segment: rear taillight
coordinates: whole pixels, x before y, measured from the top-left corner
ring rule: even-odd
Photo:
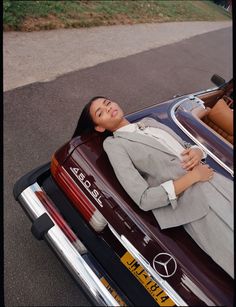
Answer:
[[[83,192],[78,186],[73,179],[64,168],[64,167],[60,165],[55,156],[52,157],[51,168],[51,172],[55,180],[76,208],[78,209],[85,219],[91,226],[95,231],[99,232],[103,230],[107,224],[107,222],[98,209],[94,206]]]
[[[55,179],[56,175],[57,177],[57,173],[59,166],[59,164],[54,154],[52,157],[50,169],[51,171],[51,173]]]

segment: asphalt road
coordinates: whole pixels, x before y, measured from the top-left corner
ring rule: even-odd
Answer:
[[[31,224],[18,204],[12,196],[13,185],[17,179],[30,170],[50,160],[51,156],[55,150],[66,142],[75,128],[77,119],[83,106],[92,96],[105,95],[119,102],[127,113],[165,100],[177,94],[189,93],[214,86],[210,81],[212,74],[217,73],[227,80],[232,77],[232,27],[222,29],[193,37],[186,40],[107,62],[66,74],[51,81],[42,83],[38,82],[8,91],[4,93],[4,255],[4,283],[5,306],[89,306],[90,303],[52,252],[43,241],[36,241],[31,234],[30,230]]]
[[[4,78],[4,91],[10,90],[17,87],[40,81],[50,81],[63,74],[79,70],[112,60],[173,43],[201,34],[227,27],[232,26],[232,21],[219,21],[215,22],[205,21],[187,22],[154,23],[130,25],[105,26],[77,29],[65,29],[44,31],[24,32],[3,32]]]

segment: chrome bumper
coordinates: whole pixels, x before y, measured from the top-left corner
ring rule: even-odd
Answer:
[[[27,212],[32,220],[35,220],[45,213],[50,217],[54,224],[54,226],[45,234],[45,238],[52,247],[64,264],[68,269],[73,276],[83,289],[96,304],[102,306],[118,306],[119,304],[100,280],[99,278],[92,269],[86,262],[82,256],[69,240],[50,215],[47,211],[44,206],[35,193],[35,192],[39,191],[44,193],[38,183],[34,183],[28,187],[19,195],[18,199],[21,204]]]

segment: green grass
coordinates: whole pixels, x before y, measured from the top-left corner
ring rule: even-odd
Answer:
[[[86,1],[25,1],[3,0],[3,26],[4,30],[12,30],[29,31],[47,29],[79,27],[87,27],[103,25],[122,24],[128,24],[154,22],[189,21],[204,21],[229,20],[233,17],[227,12],[209,0],[196,1],[196,0],[179,1],[169,0],[166,1],[162,0],[145,1],[131,0],[94,1],[90,0]]]

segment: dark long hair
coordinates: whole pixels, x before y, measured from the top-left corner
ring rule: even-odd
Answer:
[[[77,136],[80,136],[85,133],[88,133],[94,130],[94,123],[90,114],[90,109],[92,102],[96,100],[97,99],[102,98],[107,99],[106,97],[102,96],[95,96],[86,104],[82,111],[77,124],[76,128],[72,137],[73,138]]]

